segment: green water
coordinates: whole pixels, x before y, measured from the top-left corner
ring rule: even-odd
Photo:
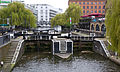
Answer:
[[[54,56],[49,53],[34,52],[30,53],[32,52],[28,52],[26,53],[25,53],[21,59],[16,65],[12,72],[120,72],[120,66],[119,66],[107,59],[98,54],[94,53],[83,54],[79,52],[75,53],[70,58],[66,59],[62,59],[58,57]]]

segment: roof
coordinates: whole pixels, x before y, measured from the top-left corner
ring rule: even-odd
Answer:
[[[102,17],[104,15],[100,13],[92,13],[92,14],[81,16],[82,17],[89,17],[93,16],[98,17]]]
[[[107,1],[105,0],[68,0],[71,1]]]

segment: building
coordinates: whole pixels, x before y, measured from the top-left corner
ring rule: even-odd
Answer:
[[[13,2],[17,1],[23,3],[24,3],[24,0],[0,0],[0,8],[5,7],[10,3]]]
[[[53,6],[46,4],[27,4],[26,7],[30,9],[35,15],[37,18],[37,27],[41,28],[44,29],[42,28],[49,29],[51,28],[51,22],[50,24],[51,17],[52,19],[55,15],[56,17],[56,14],[62,13],[62,9],[58,8],[54,8]]]
[[[78,23],[79,27],[78,25],[79,29],[86,30],[93,32],[96,32],[103,33],[101,32],[105,33],[106,32],[105,21],[105,16],[101,14],[89,14],[91,15],[80,16],[83,18],[79,20],[81,21]]]
[[[69,0],[68,5],[69,3],[69,5],[73,3],[77,4],[81,5],[80,6],[83,10],[83,15],[86,15],[94,13],[100,13],[105,14],[105,4],[106,0]]]

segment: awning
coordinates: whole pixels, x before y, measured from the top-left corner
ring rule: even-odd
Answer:
[[[0,26],[9,26],[9,24],[0,24]]]
[[[12,3],[9,1],[0,1],[0,3]]]

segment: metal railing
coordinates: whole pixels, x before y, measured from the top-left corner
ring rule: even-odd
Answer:
[[[10,35],[3,35],[1,36],[0,37],[0,46],[4,44],[9,42],[10,40]]]
[[[21,40],[19,41],[14,54],[13,59],[12,58],[11,64],[15,64],[19,55],[22,45],[22,44],[24,41],[25,40]]]
[[[27,37],[26,40],[51,40],[51,36],[43,36],[35,35],[33,36],[27,36],[29,37],[25,36]]]
[[[92,37],[85,37],[76,35],[72,35],[71,38],[72,40],[76,40],[87,41],[93,41],[95,39]]]
[[[103,49],[105,52],[108,58],[110,55],[110,54],[106,46],[102,40],[99,40],[99,41],[101,44],[103,48]]]

